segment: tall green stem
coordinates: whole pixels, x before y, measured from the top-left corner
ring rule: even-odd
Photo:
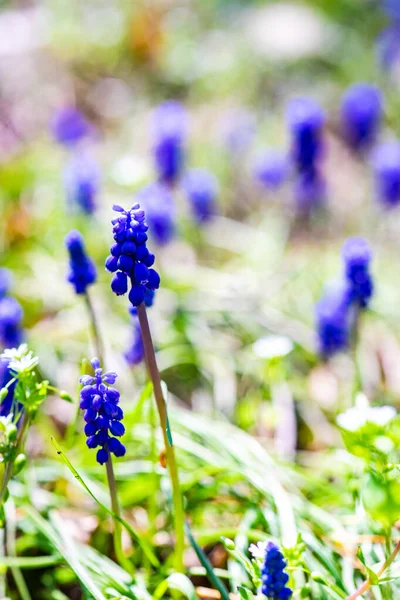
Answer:
[[[175,567],[177,571],[183,572],[184,568],[183,563],[183,555],[185,543],[184,524],[184,516],[183,501],[180,487],[177,464],[173,445],[171,444],[167,434],[168,422],[166,405],[162,390],[160,374],[158,368],[150,329],[148,321],[146,309],[143,302],[138,308],[138,315],[141,331],[147,366],[150,378],[153,384],[154,394],[159,415],[164,442],[166,454],[167,465],[171,481],[173,506],[174,510],[175,542]]]
[[[110,492],[111,503],[112,511],[120,518],[121,516],[119,503],[118,499],[116,483],[112,460],[111,454],[109,452],[109,457],[106,463],[106,468],[108,484]],[[114,518],[114,548],[117,559],[120,565],[124,567],[128,572],[132,572],[132,568],[130,563],[125,556],[122,545],[122,530],[120,522]]]
[[[84,295],[87,308],[92,332],[97,356],[103,366],[104,366],[104,346],[100,332],[96,315],[91,298],[87,289]]]

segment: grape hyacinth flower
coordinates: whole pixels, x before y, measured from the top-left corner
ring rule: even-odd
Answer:
[[[184,159],[184,145],[187,127],[185,110],[180,102],[172,100],[161,103],[156,109],[153,118],[153,148],[155,167],[160,181],[169,184],[174,184],[178,179],[183,167]]]
[[[325,119],[324,112],[315,101],[309,98],[298,98],[290,102],[287,110],[287,120],[292,138],[292,145],[291,156],[296,170],[294,188],[294,194],[298,212],[304,216],[308,216],[312,210],[323,204],[326,196],[326,184],[320,168],[320,161],[324,153],[323,130]]]
[[[344,262],[346,279],[349,287],[350,300],[355,303],[360,308],[367,308],[373,293],[373,282],[369,270],[369,266],[372,256],[371,251],[366,241],[361,238],[349,238],[345,243],[342,250],[342,255]]]
[[[287,565],[282,554],[277,546],[273,543],[269,542],[266,547],[265,557],[263,565],[261,569],[262,581],[261,591],[264,596],[271,600],[286,600],[292,596],[292,590],[288,587],[286,585],[289,580],[289,575],[283,571]]]
[[[52,132],[56,140],[61,144],[68,146],[73,146],[78,142],[89,134],[90,130],[90,126],[84,115],[77,109],[71,106],[67,106],[60,109],[54,114],[51,125]]]
[[[160,284],[160,278],[157,272],[150,267],[154,264],[155,256],[149,252],[146,244],[148,227],[145,223],[145,211],[141,210],[139,204],[135,204],[128,212],[118,205],[112,207],[120,215],[112,221],[115,242],[111,247],[110,254],[106,260],[105,266],[108,271],[115,274],[111,283],[111,288],[116,295],[122,295],[128,292],[128,279],[131,284],[129,299],[133,306],[138,306],[145,300],[146,290],[154,291]]]
[[[117,389],[109,386],[115,383],[117,377],[116,373],[108,371],[104,373],[97,358],[92,358],[91,363],[95,372],[95,376],[85,375],[80,378],[80,382],[83,386],[80,392],[80,408],[84,410],[84,419],[86,423],[84,430],[87,437],[86,445],[90,448],[98,448],[96,459],[99,464],[103,464],[108,461],[110,451],[117,457],[125,456],[126,447],[117,439],[124,434],[125,429],[122,423],[123,413],[122,409],[118,406],[120,395]]]
[[[400,5],[398,1],[399,0],[382,0],[382,7],[385,12],[389,17],[400,20]]]
[[[0,408],[0,416],[4,417],[10,414],[14,396],[14,392],[17,382],[18,381],[14,381],[11,385],[8,386],[8,392],[4,399],[1,401]],[[14,377],[8,367],[9,361],[0,360],[0,389],[4,388]]]
[[[64,185],[69,205],[77,207],[86,214],[92,214],[95,209],[95,203],[98,193],[100,185],[100,171],[98,166],[94,159],[86,152],[76,152],[70,158],[64,170]]]
[[[199,223],[204,223],[210,221],[216,212],[216,200],[218,193],[218,182],[215,176],[211,173],[203,169],[197,168],[187,171],[184,178],[183,186],[188,198],[194,218]]]
[[[146,216],[152,237],[159,246],[165,245],[171,241],[175,233],[175,211],[174,202],[169,188],[163,184],[158,182],[148,185],[136,194],[136,199],[146,212]]]
[[[366,83],[355,83],[348,88],[344,94],[341,102],[340,113],[341,127],[345,138],[353,149],[357,151],[368,149],[375,140],[380,126],[383,110],[383,102],[382,95],[378,87],[372,84]]]
[[[6,295],[10,288],[12,283],[12,278],[11,273],[8,269],[4,268],[0,268],[0,299],[4,297]]]
[[[256,133],[256,121],[254,113],[244,108],[237,108],[230,111],[225,115],[222,123],[221,124],[221,132],[224,144],[229,152],[236,157],[240,157],[249,147]]]
[[[253,169],[254,178],[267,189],[276,190],[284,184],[288,176],[290,168],[288,158],[286,153],[274,150],[265,150],[257,156],[255,162]]]
[[[95,266],[92,260],[87,256],[82,235],[77,231],[73,230],[68,233],[65,239],[65,243],[69,253],[69,270],[67,275],[67,279],[74,287],[77,294],[85,294],[88,286],[92,284],[96,281],[97,275]]]
[[[140,325],[136,317],[133,324],[132,339],[128,349],[125,351],[124,356],[128,364],[132,366],[136,365],[143,361],[144,357],[144,349]]]
[[[322,156],[324,148],[323,141],[323,129],[325,121],[325,116],[323,111],[320,107],[313,99],[307,98],[296,98],[289,103],[286,114],[287,122],[292,138],[292,148],[291,153],[294,164],[298,170],[303,170],[316,167],[316,163]]]
[[[385,28],[376,39],[376,49],[377,57],[384,69],[391,70],[398,62],[400,58],[400,19],[399,21]]]
[[[17,300],[8,294],[11,286],[12,280],[11,272],[7,269],[1,267],[0,272],[0,343],[3,347],[8,348],[19,346],[23,338],[23,331],[22,327],[23,311],[21,306]]]
[[[388,142],[378,146],[375,151],[372,160],[375,182],[376,194],[378,199],[385,208],[392,208],[400,204],[400,142]]]
[[[346,286],[340,286],[330,291],[316,304],[316,325],[318,340],[318,352],[326,359],[331,357],[335,354],[346,349],[349,343],[350,333],[349,304],[349,298]]]

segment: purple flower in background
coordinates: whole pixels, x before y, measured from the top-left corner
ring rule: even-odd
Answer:
[[[113,235],[115,242],[110,249],[110,254],[106,260],[105,266],[108,271],[115,274],[111,283],[111,288],[115,294],[122,295],[128,292],[128,280],[131,284],[129,299],[133,306],[138,306],[145,300],[146,290],[154,291],[160,284],[160,278],[157,272],[151,268],[154,263],[155,257],[148,249],[146,244],[148,227],[145,222],[145,211],[140,209],[140,205],[136,204],[128,211],[117,205],[113,205],[113,210],[117,212],[118,216],[112,220],[113,228]]]
[[[400,5],[398,0],[382,0],[382,7],[383,9],[389,17],[400,20]]]
[[[146,212],[147,221],[150,228],[152,238],[160,246],[164,245],[171,241],[175,233],[175,210],[173,198],[168,187],[161,183],[154,183],[147,186],[138,193],[136,197],[141,206],[142,205]]]
[[[345,243],[342,249],[342,257],[344,261],[346,279],[349,285],[350,297],[353,302],[359,305],[360,308],[366,308],[368,305],[373,293],[373,282],[369,271],[369,267],[372,256],[372,253],[366,241],[362,238],[349,238]]]
[[[286,585],[289,580],[289,576],[284,570],[288,565],[279,549],[274,543],[269,542],[266,547],[265,559],[261,569],[261,576],[262,582],[261,591],[264,596],[271,600],[286,600],[292,597],[293,592]]]
[[[317,208],[324,204],[327,192],[325,179],[321,173],[316,168],[310,168],[310,169],[299,171],[296,175],[294,185],[294,192],[298,213],[304,215],[308,215],[312,210]]]
[[[6,348],[11,348],[18,347],[22,341],[23,337],[22,323],[23,315],[22,307],[16,299],[10,296],[5,296],[0,299],[0,343]]]
[[[316,166],[316,162],[320,159],[323,153],[323,128],[325,121],[325,114],[319,105],[312,98],[296,98],[289,103],[287,108],[286,117],[288,125],[292,138],[292,146],[291,153],[295,166],[300,170],[308,169]]]
[[[254,178],[259,182],[267,189],[277,190],[287,179],[290,169],[289,161],[286,153],[271,149],[265,150],[256,157],[253,169]]]
[[[170,100],[159,105],[154,112],[153,123],[153,152],[155,165],[159,180],[168,184],[174,184],[179,177],[183,167],[184,159],[184,146],[187,130],[187,117],[184,107],[178,101]]]
[[[383,100],[382,95],[378,87],[372,84],[366,83],[357,83],[350,86],[344,94],[341,102],[340,113],[341,125],[344,136],[348,142],[355,150],[360,151],[366,149],[375,141],[381,122],[383,111]]]
[[[97,275],[95,266],[92,260],[87,256],[82,235],[77,231],[73,230],[66,235],[65,244],[69,253],[69,270],[67,275],[67,279],[74,287],[77,294],[84,294],[88,286],[92,284],[96,281]]]
[[[400,142],[388,142],[378,146],[375,150],[372,159],[372,164],[374,173],[375,185],[377,197],[384,207],[389,208],[396,207],[400,202]]]
[[[4,268],[0,268],[0,299],[1,299],[6,295],[10,288],[12,283],[12,277],[11,273],[8,269]]]
[[[118,390],[108,385],[116,382],[117,374],[113,372],[103,372],[98,359],[94,357],[91,361],[96,376],[83,375],[79,380],[83,387],[80,392],[80,407],[84,412],[84,419],[86,423],[84,430],[87,437],[86,445],[90,448],[101,447],[97,452],[96,458],[98,463],[103,464],[108,461],[110,451],[117,457],[125,456],[126,448],[117,438],[122,436],[126,431],[122,423],[123,411],[118,405],[120,397]]]
[[[99,190],[100,182],[100,171],[96,162],[90,155],[85,152],[75,152],[70,158],[64,170],[64,184],[68,201],[71,206],[76,206],[83,212],[87,214],[92,214],[95,209],[95,201]]]
[[[133,366],[139,364],[143,360],[144,356],[144,349],[141,331],[139,322],[137,318],[134,318],[132,334],[132,338],[128,348],[124,354],[125,358],[129,364]]]
[[[8,392],[6,397],[2,401],[0,405],[0,416],[6,416],[10,413],[14,397],[14,392],[17,382],[18,381],[14,381],[8,388]],[[5,387],[14,377],[10,371],[8,367],[8,362],[0,360],[0,389]]]
[[[200,223],[209,221],[216,212],[216,200],[219,189],[218,182],[215,176],[211,173],[203,169],[196,168],[187,171],[183,182],[183,186],[189,200],[194,219]]]
[[[328,291],[324,297],[316,304],[315,314],[316,318],[316,325],[318,340],[318,348],[319,352],[323,357],[328,358],[339,352],[344,350],[348,347],[350,334],[349,303],[349,293],[346,285],[340,285]]]
[[[71,106],[67,106],[56,111],[51,122],[51,130],[56,140],[61,144],[68,146],[72,146],[88,135],[90,131],[90,126],[84,115],[77,109]]]
[[[385,69],[390,70],[400,58],[400,23],[394,23],[383,30],[377,38],[376,41],[376,51],[378,59],[381,64]]]

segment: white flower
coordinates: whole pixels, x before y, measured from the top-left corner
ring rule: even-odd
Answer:
[[[271,359],[285,356],[291,352],[293,348],[293,343],[288,337],[274,335],[270,335],[259,339],[253,344],[253,351],[258,357]]]
[[[12,371],[20,374],[24,371],[26,373],[32,371],[36,367],[39,362],[39,358],[33,355],[33,352],[28,350],[27,344],[22,344],[17,348],[9,349],[5,349],[3,353],[0,355],[0,359],[8,361],[8,368]]]
[[[261,541],[256,544],[251,544],[249,548],[249,553],[256,559],[264,560],[266,552],[267,541]]]
[[[359,394],[356,400],[356,406],[355,406],[337,416],[337,424],[342,428],[352,432],[356,431],[362,427],[367,423],[372,423],[383,427],[397,415],[395,408],[391,406],[371,407],[368,404],[366,396]]]

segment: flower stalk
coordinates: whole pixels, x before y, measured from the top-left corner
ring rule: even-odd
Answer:
[[[141,329],[146,361],[148,372],[153,385],[154,395],[159,415],[165,448],[167,465],[171,481],[174,516],[175,540],[175,567],[178,572],[183,572],[184,568],[183,563],[183,555],[185,543],[184,524],[184,514],[183,501],[180,487],[177,464],[173,445],[171,444],[167,434],[168,422],[166,404],[162,391],[160,374],[158,368],[150,329],[145,304],[143,303],[137,307],[139,321]]]

